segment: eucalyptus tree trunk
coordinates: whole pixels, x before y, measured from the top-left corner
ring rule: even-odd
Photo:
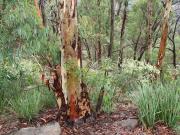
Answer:
[[[101,62],[101,57],[102,53],[101,44],[101,34],[100,36],[101,30],[101,20],[99,12],[98,15],[98,19],[97,17],[98,25],[98,31],[97,44],[97,60],[100,65]],[[100,6],[101,0],[97,0],[97,4],[99,9],[100,9]]]
[[[90,107],[89,103],[85,104],[82,104],[83,100],[82,98],[85,98],[88,103],[88,96],[86,91],[83,91],[84,88],[82,88],[82,93],[80,90],[80,78],[77,74],[77,72],[79,68],[80,62],[81,52],[77,50],[81,49],[78,45],[78,41],[77,20],[77,1],[75,0],[61,0],[59,9],[60,19],[60,36],[62,40],[61,51],[61,66],[62,86],[63,92],[65,97],[65,101],[68,107],[68,115],[70,119],[70,120],[75,121],[75,120],[85,116],[85,115],[90,114]],[[82,94],[85,92],[87,94]]]
[[[169,25],[168,21],[170,12],[171,12],[172,0],[166,0],[166,4],[165,6],[163,19],[162,24],[162,33],[160,45],[158,56],[157,60],[156,67],[160,69],[162,65],[163,61],[165,55],[166,45],[168,34],[168,29]]]
[[[124,42],[125,38],[124,36],[125,34],[125,27],[127,19],[127,12],[128,4],[128,0],[125,0],[124,2],[124,6],[123,17],[121,29],[120,40],[120,49],[119,54],[118,67],[120,67],[123,61],[123,51],[125,40]]]
[[[152,15],[153,1],[152,0],[148,0],[147,5],[147,12],[148,16],[146,17],[148,18],[147,21],[148,19],[147,26],[147,44],[146,53],[146,57],[145,58],[147,63],[150,63],[151,61],[152,47]]]
[[[110,23],[111,21],[110,25],[111,23],[110,37],[110,43],[108,47],[108,57],[111,57],[112,55],[112,51],[114,40],[114,0],[111,0],[111,19]]]

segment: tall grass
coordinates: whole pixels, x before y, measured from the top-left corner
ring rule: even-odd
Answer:
[[[133,95],[133,100],[134,100],[139,110],[139,118],[145,127],[152,127],[154,126],[156,122],[163,122],[167,124],[167,125],[171,127],[175,126],[176,123],[178,119],[180,112],[180,91],[178,91],[176,84],[177,83],[172,83],[165,85],[159,84],[152,85],[154,84],[146,84],[140,87],[139,88],[139,92],[134,97]]]
[[[14,111],[18,118],[21,118],[29,120],[29,121],[38,115],[41,110],[48,107],[52,107],[55,106],[55,99],[52,93],[46,89],[42,90],[34,90],[23,92],[17,97],[16,98],[9,101],[11,108]]]
[[[5,81],[2,83],[0,83],[0,113],[3,113],[5,109],[5,108],[9,107],[9,103],[8,105],[9,100],[11,100],[19,96],[20,90],[20,88],[18,84],[18,81],[14,81],[14,80],[10,82],[9,81]]]
[[[37,115],[40,110],[42,109],[41,106],[41,95],[39,91],[34,91],[30,92],[26,92],[22,94],[18,97],[16,97],[16,99],[10,101],[11,106],[12,108],[19,118],[24,118],[30,120]]]

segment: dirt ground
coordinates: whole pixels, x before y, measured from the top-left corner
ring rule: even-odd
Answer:
[[[138,121],[138,123],[135,128],[130,128],[122,127],[119,123],[123,120],[130,119],[134,119],[138,120],[137,115],[137,109],[130,105],[126,105],[122,104],[117,106],[117,110],[110,114],[104,113],[99,114],[97,118],[95,119],[92,117],[88,118],[85,123],[81,122],[75,123],[74,127],[69,125],[65,122],[61,120],[60,124],[62,132],[62,135],[175,135],[175,132],[171,129],[164,125],[160,123],[156,125],[153,129],[145,129]],[[12,132],[25,127],[38,126],[44,125],[45,124],[49,122],[55,121],[57,112],[57,108],[52,108],[41,112],[39,116],[30,122],[21,119],[17,119],[14,115],[10,114],[2,115],[0,117],[0,135],[6,135]]]

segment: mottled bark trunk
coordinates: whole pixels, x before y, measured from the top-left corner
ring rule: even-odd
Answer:
[[[125,0],[124,3],[124,4],[123,19],[121,28],[120,41],[120,49],[119,54],[118,67],[121,67],[121,65],[123,61],[123,52],[124,44],[125,40],[124,42],[125,38],[124,36],[125,32],[125,27],[127,19],[127,14],[128,0]]]
[[[51,71],[51,79],[49,81],[49,86],[54,93],[56,98],[56,100],[58,107],[59,112],[57,118],[60,119],[61,119],[61,115],[63,119],[67,120],[67,106],[65,102],[65,99],[62,89],[61,79],[60,66],[58,66],[54,69],[56,70]]]
[[[146,57],[145,58],[147,63],[150,63],[151,61],[152,47],[152,15],[153,1],[152,0],[148,0],[147,5],[147,11],[148,17],[147,15],[148,20],[147,25],[147,44]]]
[[[62,79],[62,86],[65,97],[66,102],[69,106],[69,111],[68,109],[69,116],[71,120],[74,120],[78,118],[78,113],[76,108],[77,104],[77,100],[79,95],[79,91],[80,81],[76,74],[75,73],[78,67],[78,61],[75,49],[77,45],[77,19],[76,4],[77,4],[75,0],[62,0],[61,3],[62,4],[61,9],[61,36],[62,40],[61,57],[61,61],[62,73],[61,71]],[[70,66],[69,67],[69,69],[67,69],[66,65]]]
[[[171,10],[172,0],[166,0],[166,4],[164,14],[162,25],[162,33],[160,45],[158,56],[157,60],[156,67],[160,69],[162,65],[165,54],[166,44],[167,39],[168,35],[168,23],[169,15]]]
[[[75,0],[61,0],[61,4],[59,12],[60,12],[60,20],[61,20],[60,24],[61,30],[60,35],[62,40],[61,55],[61,66],[62,84],[63,92],[65,96],[65,100],[68,106],[68,114],[69,118],[73,121],[84,116],[80,116],[82,112],[82,111],[87,113],[90,114],[90,113],[88,109],[84,110],[82,110],[82,106],[78,105],[82,102],[80,88],[80,79],[76,72],[81,64],[80,60],[81,58],[81,52],[80,43],[78,46],[78,42],[77,21],[77,1]],[[89,106],[85,108],[90,108],[90,106]]]
[[[111,57],[112,55],[112,51],[114,40],[114,0],[111,0],[111,20],[110,25],[111,23],[110,37],[110,43],[108,47],[108,57]]]

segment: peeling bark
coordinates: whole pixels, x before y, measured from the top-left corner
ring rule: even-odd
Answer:
[[[162,28],[162,33],[160,45],[158,56],[156,66],[159,70],[160,69],[162,65],[165,54],[166,44],[167,39],[168,35],[168,28],[169,22],[168,24],[169,15],[171,10],[172,0],[166,0],[165,10],[164,13]]]
[[[81,64],[80,60],[81,58],[81,48],[79,43],[78,42],[77,21],[77,1],[75,0],[61,0],[61,4],[59,12],[61,18],[60,19],[60,24],[61,30],[60,35],[62,40],[61,55],[61,63],[62,71],[61,69],[62,80],[62,84],[63,92],[65,96],[65,101],[68,106],[68,115],[70,119],[70,120],[75,121],[75,120],[80,118],[79,105],[79,104],[81,100],[80,83],[80,79],[76,72]],[[88,112],[89,113],[87,109],[86,112]]]

